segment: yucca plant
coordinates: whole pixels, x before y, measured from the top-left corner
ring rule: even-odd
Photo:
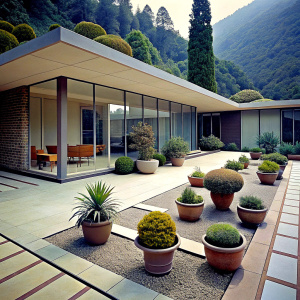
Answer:
[[[78,218],[76,225],[78,228],[85,221],[93,223],[97,223],[109,220],[113,220],[117,215],[120,202],[115,199],[111,197],[114,187],[105,184],[105,183],[101,181],[94,184],[87,184],[86,188],[89,195],[86,195],[79,193],[82,197],[75,197],[76,200],[80,201],[79,204],[72,210],[77,210],[69,220],[77,216]]]

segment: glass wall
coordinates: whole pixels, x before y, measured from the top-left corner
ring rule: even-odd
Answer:
[[[183,123],[183,137],[185,141],[189,143],[189,149],[191,149],[191,123],[192,121],[191,108],[190,106],[182,105]]]
[[[211,114],[203,114],[203,119],[202,126],[203,132],[203,136],[206,137],[210,136],[212,134],[211,125]]]
[[[294,142],[296,143],[297,141],[300,142],[300,110],[294,110]]]
[[[166,142],[170,139],[170,102],[162,100],[158,100],[159,116],[159,148],[161,149],[165,143]]]
[[[293,143],[293,110],[283,110],[282,113],[282,141],[285,142],[289,143]]]
[[[172,102],[171,105],[171,120],[172,128],[171,133],[172,137],[174,137],[183,136],[182,127],[182,117],[181,108],[181,104]]]
[[[157,99],[155,98],[144,96],[144,122],[152,126],[152,130],[153,130],[156,141],[155,144],[155,148],[157,149],[158,127],[157,129]]]
[[[220,113],[212,113],[207,114],[203,114],[203,122],[202,126],[203,130],[203,136],[206,137],[210,136],[212,134],[217,137],[220,138],[221,136],[220,117]]]
[[[191,150],[193,149],[194,151],[197,147],[197,143],[196,130],[197,126],[196,122],[196,118],[197,112],[196,114],[196,109],[195,107],[191,107],[192,111],[191,115],[192,121],[191,129],[192,139],[192,145]]]
[[[261,110],[260,113],[260,134],[262,134],[265,132],[272,132],[277,136],[280,138],[280,110],[278,109],[273,109],[271,110]]]
[[[251,111],[242,111],[242,125],[241,123],[242,131],[242,148],[245,147],[254,148],[252,147],[257,147],[256,142],[256,138],[259,134],[259,111],[255,110]]]

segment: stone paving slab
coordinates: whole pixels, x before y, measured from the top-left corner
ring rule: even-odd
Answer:
[[[135,205],[132,207],[137,208],[148,211],[155,211],[166,212],[168,209],[157,207],[149,205],[146,205],[141,203],[136,205]]]

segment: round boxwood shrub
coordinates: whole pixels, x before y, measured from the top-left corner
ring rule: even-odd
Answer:
[[[234,143],[228,143],[230,144],[226,145],[225,150],[228,151],[239,151],[239,150],[236,144]]]
[[[48,30],[49,32],[57,28],[62,27],[58,24],[54,24],[50,25],[50,26]]]
[[[251,148],[249,151],[254,153],[258,153],[262,152],[262,149],[258,147],[253,147],[255,148]]]
[[[16,37],[10,33],[4,30],[0,29],[0,54],[4,53],[4,52],[8,51],[13,48],[18,46],[19,44],[19,43]]]
[[[177,198],[177,201],[182,203],[191,204],[195,204],[202,203],[203,201],[203,197],[201,195],[197,195],[191,188],[185,188],[185,190],[184,190],[179,198]]]
[[[233,160],[227,160],[227,161],[224,167],[226,169],[230,169],[236,171],[242,170],[244,169],[244,165],[240,162]]]
[[[246,89],[247,90],[243,90],[230,97],[230,100],[234,101],[238,103],[247,103],[252,102],[256,100],[263,99],[263,97],[259,92],[254,90]]]
[[[156,154],[153,155],[153,159],[155,159],[159,161],[159,166],[164,166],[166,162],[166,157],[164,155],[156,153]]]
[[[236,172],[232,170],[228,169],[217,169],[211,171],[207,173],[204,179],[204,187],[211,191],[213,193],[228,194],[232,194],[241,190],[244,184],[244,181],[242,176]]]
[[[202,137],[199,141],[199,143],[201,150],[206,150],[208,151],[213,150],[217,150],[222,148],[223,146],[224,148],[224,143],[218,138],[213,135],[208,136],[210,137]]]
[[[272,153],[270,154],[263,154],[260,158],[260,160],[266,160],[274,162],[278,164],[279,165],[285,165],[288,161],[288,159],[283,155],[279,153]]]
[[[211,225],[207,230],[206,234],[206,238],[207,242],[214,246],[226,248],[231,248],[239,246],[241,237],[238,231],[238,230],[229,224],[218,223],[218,224]]]
[[[33,28],[26,24],[21,24],[16,26],[15,25],[13,32],[12,30],[12,34],[16,37],[19,42],[20,43],[24,41],[29,41],[36,38],[36,35],[33,29]]]
[[[12,33],[12,32],[14,28],[14,27],[11,23],[1,20],[0,21],[0,29],[3,30],[8,31],[6,32]]]
[[[110,34],[108,35],[104,35],[94,38],[95,41],[114,49],[118,51],[128,55],[132,57],[132,49],[130,45],[124,40],[120,37],[115,35]]]
[[[156,249],[164,249],[170,247],[174,244],[176,236],[176,227],[175,223],[167,213],[163,213],[158,211],[153,211],[143,217],[143,218],[138,224],[137,228],[140,241],[141,244],[149,248]]]
[[[277,163],[265,160],[258,168],[259,171],[263,173],[275,173],[279,171],[279,165]]]
[[[240,198],[240,206],[247,209],[260,210],[264,209],[265,208],[261,199],[257,197],[253,196],[244,196]]]
[[[100,25],[89,22],[82,21],[75,26],[74,31],[75,32],[86,37],[91,39],[95,39],[97,37],[104,35],[106,35],[106,32]]]
[[[128,174],[133,172],[134,168],[134,162],[131,158],[124,156],[118,158],[115,163],[115,169],[116,173],[121,174]]]

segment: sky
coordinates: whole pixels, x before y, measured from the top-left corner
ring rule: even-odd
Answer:
[[[138,5],[142,11],[146,3],[150,6],[155,15],[160,7],[163,6],[167,9],[172,19],[174,24],[175,30],[179,30],[180,33],[183,37],[188,38],[189,19],[189,15],[191,12],[193,0],[135,0],[131,0],[133,7],[134,13]],[[212,17],[212,24],[214,24],[228,16],[232,14],[238,9],[254,1],[252,0],[210,0],[211,5]]]

